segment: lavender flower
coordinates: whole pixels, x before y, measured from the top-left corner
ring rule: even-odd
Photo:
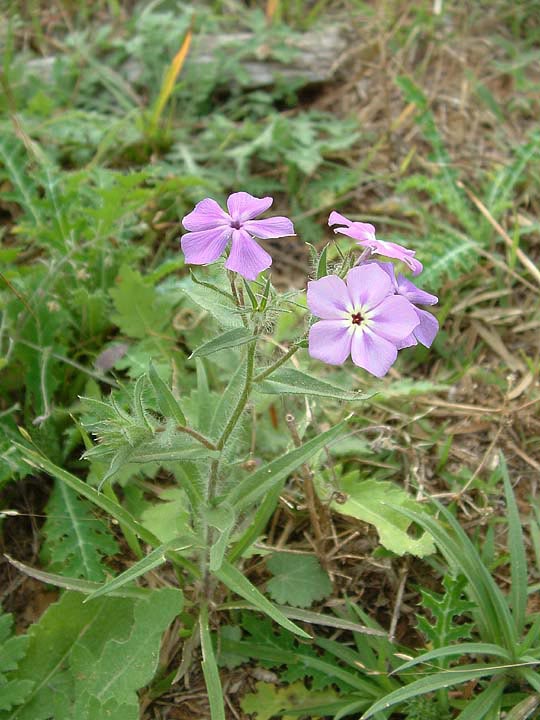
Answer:
[[[356,222],[351,221],[339,213],[333,211],[330,215],[328,221],[329,226],[338,225],[334,228],[334,232],[344,234],[357,240],[359,245],[363,247],[370,248],[373,253],[382,255],[400,260],[406,264],[412,271],[414,275],[418,275],[422,271],[423,267],[419,261],[414,258],[415,252],[395,243],[376,239],[374,226],[368,223]]]
[[[208,264],[217,260],[231,239],[231,249],[225,267],[238,273],[249,280],[255,280],[258,274],[272,265],[272,258],[253,238],[253,236],[264,239],[295,235],[292,223],[287,217],[276,217],[260,220],[253,219],[268,209],[274,201],[271,197],[257,198],[245,192],[238,192],[230,195],[227,201],[228,213],[223,210],[214,199],[207,198],[197,203],[193,211],[184,217],[182,221],[184,228],[189,231],[181,238],[181,246],[188,264]]]
[[[413,331],[411,335],[400,341],[397,345],[398,349],[413,346],[419,342],[426,347],[430,347],[439,329],[439,324],[437,318],[430,313],[415,306],[418,305],[435,305],[438,301],[437,296],[431,294],[419,288],[401,274],[396,277],[395,270],[392,263],[383,263],[373,260],[370,264],[376,265],[385,271],[391,281],[395,294],[405,298],[412,303],[420,323]]]
[[[322,319],[312,326],[309,333],[309,353],[312,357],[333,365],[341,365],[351,355],[354,363],[377,377],[385,375],[397,357],[398,344],[408,337],[419,324],[417,311],[406,298],[396,295],[390,278],[386,272],[372,263],[355,267],[350,270],[345,281],[337,276],[328,276],[308,283],[307,304],[312,313]]]

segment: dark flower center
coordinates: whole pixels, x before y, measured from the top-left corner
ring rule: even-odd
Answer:
[[[231,223],[231,227],[234,229],[240,229],[242,225],[240,221],[238,220],[233,220]]]
[[[352,324],[359,325],[361,325],[364,319],[361,313],[355,313],[353,314],[352,315]]]

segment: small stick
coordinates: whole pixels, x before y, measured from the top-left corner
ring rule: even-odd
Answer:
[[[312,472],[307,464],[303,464],[300,469],[300,474],[302,478],[305,497],[310,519],[315,535],[315,541],[318,556],[324,564],[325,560],[323,553],[324,538],[319,515],[323,513],[324,509],[317,497],[313,483],[313,476]],[[300,447],[302,442],[298,432],[295,419],[292,414],[288,413],[285,419],[293,440],[295,447]]]

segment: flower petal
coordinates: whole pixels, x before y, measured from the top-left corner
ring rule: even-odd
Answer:
[[[202,231],[221,226],[230,224],[231,220],[230,216],[222,210],[216,201],[210,198],[207,198],[197,203],[193,211],[188,214],[183,218],[182,223],[185,229],[191,231]]]
[[[265,239],[270,238],[277,238],[295,235],[292,222],[286,217],[279,216],[260,220],[248,220],[243,223],[242,227],[256,237]]]
[[[353,362],[377,377],[381,377],[385,375],[397,358],[397,349],[394,344],[367,329],[359,329],[354,332],[351,345],[351,353]]]
[[[348,226],[334,228],[334,232],[344,234],[362,243],[366,243],[371,246],[370,244],[378,242],[375,237],[375,228],[372,224],[359,222],[349,222]]]
[[[420,343],[426,347],[430,347],[439,329],[439,324],[437,318],[430,313],[426,311],[416,308],[416,312],[421,323],[415,328],[413,333],[415,337]]]
[[[397,292],[414,304],[429,305],[435,305],[438,301],[438,297],[422,290],[416,286],[409,280],[400,274],[397,280]]]
[[[347,227],[351,225],[351,221],[347,218],[336,211],[332,211],[329,216],[328,221],[328,226],[338,225],[342,225]]]
[[[273,201],[272,197],[257,198],[246,192],[238,192],[230,195],[227,201],[227,206],[233,221],[242,223],[247,220],[254,218],[268,209],[272,205]]]
[[[309,343],[308,352],[311,357],[332,365],[340,365],[344,363],[350,354],[352,337],[351,324],[346,320],[323,320],[316,323],[310,328],[309,335]]]
[[[308,282],[307,293],[307,303],[311,312],[318,317],[328,320],[335,320],[347,318],[353,310],[346,283],[336,275],[330,275],[317,280]]]
[[[361,307],[365,310],[369,310],[377,306],[386,297],[390,295],[394,292],[390,278],[385,271],[374,264],[367,264],[353,267],[349,272],[346,279],[349,294],[354,308],[357,309]]]
[[[181,246],[185,256],[186,262],[190,264],[206,264],[214,262],[223,252],[232,233],[232,229],[228,226],[187,233],[181,239]]]
[[[272,265],[272,257],[261,247],[256,242],[245,230],[241,229],[232,231],[232,245],[229,257],[225,263],[225,267],[238,273],[248,280],[255,280],[259,273]]]
[[[421,263],[415,257],[415,252],[405,247],[390,241],[375,240],[374,242],[368,241],[358,243],[364,246],[369,246],[375,253],[400,260],[406,264],[413,272],[414,275],[418,275],[422,271],[423,267]]]
[[[418,310],[405,298],[396,295],[392,295],[381,302],[374,310],[369,313],[368,318],[369,328],[378,335],[392,342],[397,342],[408,336],[419,324]]]

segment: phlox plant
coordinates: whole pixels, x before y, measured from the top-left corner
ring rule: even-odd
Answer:
[[[87,400],[96,419],[86,427],[99,441],[94,445],[86,434],[88,458],[98,458],[109,465],[97,490],[27,447],[20,447],[28,461],[47,471],[116,518],[129,543],[141,557],[128,570],[104,584],[87,588],[89,601],[115,592],[168,560],[175,566],[181,586],[188,578],[196,618],[184,658],[189,658],[199,644],[213,720],[222,720],[225,715],[221,685],[210,628],[225,587],[290,632],[306,639],[311,636],[294,621],[291,609],[273,604],[248,580],[239,567],[245,553],[260,536],[275,509],[286,479],[297,469],[317,462],[320,452],[346,433],[346,420],[302,442],[304,429],[295,428],[293,448],[259,467],[240,462],[239,446],[252,396],[272,381],[282,393],[324,396],[334,400],[343,398],[343,389],[313,375],[282,367],[298,352],[305,349],[317,364],[342,365],[351,359],[358,370],[379,378],[388,373],[400,350],[420,344],[429,348],[439,328],[436,318],[419,305],[434,305],[438,298],[418,288],[402,271],[418,275],[423,267],[410,249],[378,239],[372,224],[351,221],[334,211],[328,220],[337,233],[354,239],[359,247],[344,254],[329,271],[328,247],[315,257],[315,277],[307,282],[306,330],[270,363],[261,345],[274,317],[296,304],[289,292],[281,295],[273,288],[270,274],[260,275],[271,267],[273,257],[259,245],[259,240],[295,236],[293,224],[287,217],[258,218],[274,203],[271,197],[257,198],[246,192],[236,192],[228,197],[226,211],[212,198],[203,198],[183,220],[181,247],[207,305],[219,303],[221,316],[226,312],[232,327],[196,348],[191,356],[197,360],[233,347],[238,353],[238,367],[213,407],[208,409],[204,373],[199,371],[198,407],[189,406],[166,382],[161,372],[150,362],[148,372],[137,380],[131,393],[132,406],[129,412],[113,401]],[[129,463],[149,463],[173,467],[188,500],[190,519],[183,534],[164,543],[127,512],[107,490],[110,479]],[[218,273],[204,278],[206,264],[217,263]],[[153,548],[143,557],[137,539]],[[353,392],[350,399],[363,399],[365,395]]]

